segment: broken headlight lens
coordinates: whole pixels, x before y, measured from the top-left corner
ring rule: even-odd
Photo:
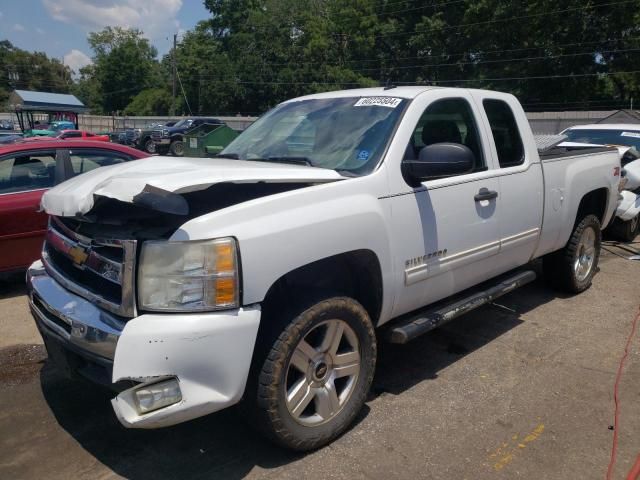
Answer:
[[[234,238],[223,238],[214,240],[178,242],[158,241],[148,241],[143,244],[138,275],[138,302],[140,310],[155,311],[171,311],[175,312],[206,311],[239,307],[239,283],[237,245]]]

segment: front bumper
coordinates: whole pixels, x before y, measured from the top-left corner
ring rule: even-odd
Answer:
[[[154,143],[155,143],[158,145],[168,145],[171,143],[171,139],[169,138],[163,138],[165,137],[158,139],[153,139]]]
[[[77,359],[71,366],[91,372],[100,367],[116,390],[128,387],[111,401],[119,421],[126,427],[153,428],[172,425],[217,411],[237,403],[244,392],[260,319],[260,308],[257,306],[222,312],[199,314],[144,314],[127,321],[98,308],[83,298],[65,289],[48,275],[41,262],[36,262],[28,269],[27,278],[31,311],[49,350],[57,350],[51,356],[55,361],[60,358],[60,349]],[[142,385],[155,383],[165,378],[177,378],[182,394],[182,401],[146,414],[139,414],[134,398],[134,391]]]

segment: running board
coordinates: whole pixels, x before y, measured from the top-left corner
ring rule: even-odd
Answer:
[[[435,308],[427,309],[411,315],[399,325],[390,330],[388,339],[392,343],[403,344],[466,313],[490,302],[536,279],[536,272],[529,270],[506,276],[502,276],[481,285],[481,290],[474,289],[461,298],[455,296],[452,302]]]

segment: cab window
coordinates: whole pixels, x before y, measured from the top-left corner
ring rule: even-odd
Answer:
[[[483,105],[488,118],[496,148],[500,168],[506,168],[523,164],[525,159],[524,147],[516,121],[512,111],[508,104],[502,100],[492,99],[484,99]]]
[[[55,152],[39,152],[31,154],[27,153],[6,157],[0,160],[0,194],[15,193],[48,188],[53,187],[55,176]]]
[[[405,159],[419,159],[420,150],[424,147],[438,143],[453,143],[465,145],[471,150],[475,158],[475,164],[473,172],[482,171],[487,169],[473,112],[468,102],[461,98],[455,98],[436,101],[427,107],[417,124],[405,153]]]

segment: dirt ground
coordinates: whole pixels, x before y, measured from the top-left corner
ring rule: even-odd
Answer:
[[[94,386],[64,379],[46,359],[46,353],[30,317],[21,277],[0,286],[0,479],[81,479],[288,478],[409,479],[417,478],[486,479],[540,478],[549,479],[603,479],[609,462],[613,431],[613,388],[618,364],[640,302],[640,264],[615,255],[629,256],[628,251],[608,246],[592,288],[576,297],[559,296],[539,281],[403,346],[383,345],[373,391],[355,426],[333,444],[309,455],[291,454],[267,443],[244,423],[234,408],[175,427],[148,431],[123,429],[114,417],[109,402],[110,394]],[[615,478],[623,479],[640,452],[640,331],[632,344],[620,390],[621,419]]]

